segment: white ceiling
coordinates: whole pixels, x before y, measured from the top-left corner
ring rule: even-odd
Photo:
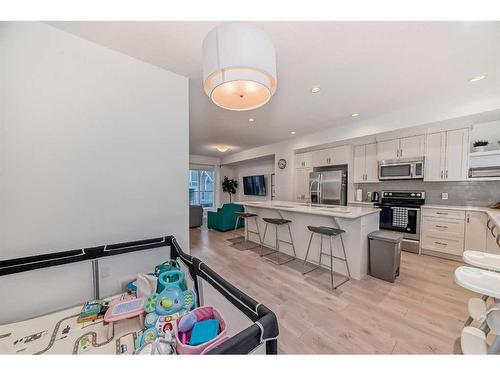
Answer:
[[[278,88],[276,94],[266,106],[250,112],[231,112],[215,106],[204,93],[202,86],[201,46],[203,38],[218,22],[51,22],[52,25],[97,43],[190,78],[190,154],[221,156],[213,147],[218,144],[229,145],[234,152],[291,138],[290,130],[296,131],[296,136],[328,128],[370,119],[426,101],[434,101],[437,109],[441,100],[466,105],[471,101],[500,94],[500,22],[256,22],[274,41],[277,57]],[[488,74],[487,79],[471,84],[467,79],[480,74]],[[317,94],[311,94],[309,89],[317,84],[323,89]],[[355,112],[361,114],[356,119],[349,116]],[[256,118],[253,124],[248,123],[248,117]]]

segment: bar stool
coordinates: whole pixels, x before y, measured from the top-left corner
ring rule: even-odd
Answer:
[[[265,228],[264,235],[261,242],[261,247],[262,253],[264,250],[264,245],[265,237],[267,232],[268,224],[275,225],[275,237],[276,235],[275,243],[275,247],[272,251],[264,254],[259,255],[262,257],[276,253],[277,255],[277,263],[270,259],[269,260],[275,264],[280,265],[287,263],[296,258],[296,254],[290,227],[291,220],[280,218],[263,218],[263,221],[266,222]],[[280,242],[285,243],[292,245],[293,252],[294,256],[290,259],[282,262],[280,262]],[[282,225],[287,225],[289,233],[290,238],[290,242],[279,239],[278,228]]]
[[[259,239],[259,243],[261,243],[262,242],[258,225],[257,219],[258,215],[254,213],[239,212],[235,212],[236,219],[235,230],[239,227],[240,220],[245,220],[245,224],[247,232],[248,233],[253,233],[258,235]],[[250,230],[248,224],[248,219],[253,217],[257,231]],[[245,243],[246,246],[250,241],[249,241],[245,238],[244,240],[238,242],[234,242],[233,245],[236,244],[240,244]],[[245,247],[244,250],[248,250],[256,248],[261,245],[257,244],[255,246],[249,247]]]
[[[312,239],[315,234],[319,234],[321,239],[320,246],[320,253],[318,262],[318,266],[306,272],[301,273],[305,275],[321,267],[321,261],[323,255],[330,257],[330,262],[331,284],[333,290],[344,284],[346,282],[350,280],[350,273],[347,259],[344,244],[342,237],[342,233],[345,233],[345,231],[340,229],[328,227],[323,227],[307,226],[311,234],[303,266],[303,272],[307,262],[308,255],[310,250]],[[347,279],[340,283],[334,286],[334,275],[333,260],[334,258],[339,260],[344,261],[347,269]],[[338,257],[333,255],[332,237],[333,238],[337,236],[340,236],[344,258]],[[330,253],[323,252],[323,236],[328,236],[330,243]]]

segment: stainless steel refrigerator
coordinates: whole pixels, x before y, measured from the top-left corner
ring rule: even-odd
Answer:
[[[314,171],[310,173],[309,179],[310,197],[311,203],[316,204],[347,205],[347,166],[345,165],[337,166],[314,168]]]

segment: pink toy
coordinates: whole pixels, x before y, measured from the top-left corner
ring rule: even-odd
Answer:
[[[187,342],[187,333],[185,332],[179,332],[179,334],[180,340],[182,344],[186,344]]]
[[[226,324],[223,318],[217,310],[209,306],[201,307],[194,309],[191,313],[195,314],[198,321],[202,321],[215,318],[219,319],[219,333],[217,337],[205,343],[195,346],[187,345],[192,331],[184,332],[179,332],[178,330],[179,320],[176,321],[176,337],[177,343],[176,347],[178,354],[203,354],[209,350],[225,341],[229,338],[226,331]]]
[[[104,319],[105,322],[113,322],[129,318],[140,316],[144,313],[145,299],[141,298],[134,299],[123,301],[109,307],[105,314]]]

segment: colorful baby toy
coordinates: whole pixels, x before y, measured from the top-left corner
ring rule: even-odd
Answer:
[[[164,289],[172,287],[179,287],[183,291],[187,290],[187,286],[184,273],[181,271],[176,269],[168,271],[162,272],[158,277],[157,293],[161,293]]]
[[[176,328],[174,331],[177,341],[176,348],[177,354],[203,354],[209,351],[216,346],[228,339],[226,328],[226,324],[222,316],[217,310],[210,306],[203,306],[193,310],[176,321]]]
[[[180,340],[182,344],[199,345],[214,339],[219,334],[219,318],[213,318],[213,312],[209,309],[197,309],[180,318],[177,324],[178,331]],[[188,333],[190,330],[190,337],[188,343]]]
[[[175,260],[171,259],[161,264],[156,266],[154,271],[154,275],[158,277],[162,273],[173,270],[179,270],[180,272],[180,267],[178,262]]]
[[[158,337],[161,337],[169,333],[173,332],[173,321],[190,311],[195,306],[195,296],[193,292],[189,290],[182,291],[177,282],[182,282],[183,278],[178,277],[176,282],[171,284],[160,293],[153,293],[145,300],[145,310],[147,314],[144,320],[144,324],[146,329],[142,334],[140,339],[138,345],[142,347],[149,342],[155,341]]]

